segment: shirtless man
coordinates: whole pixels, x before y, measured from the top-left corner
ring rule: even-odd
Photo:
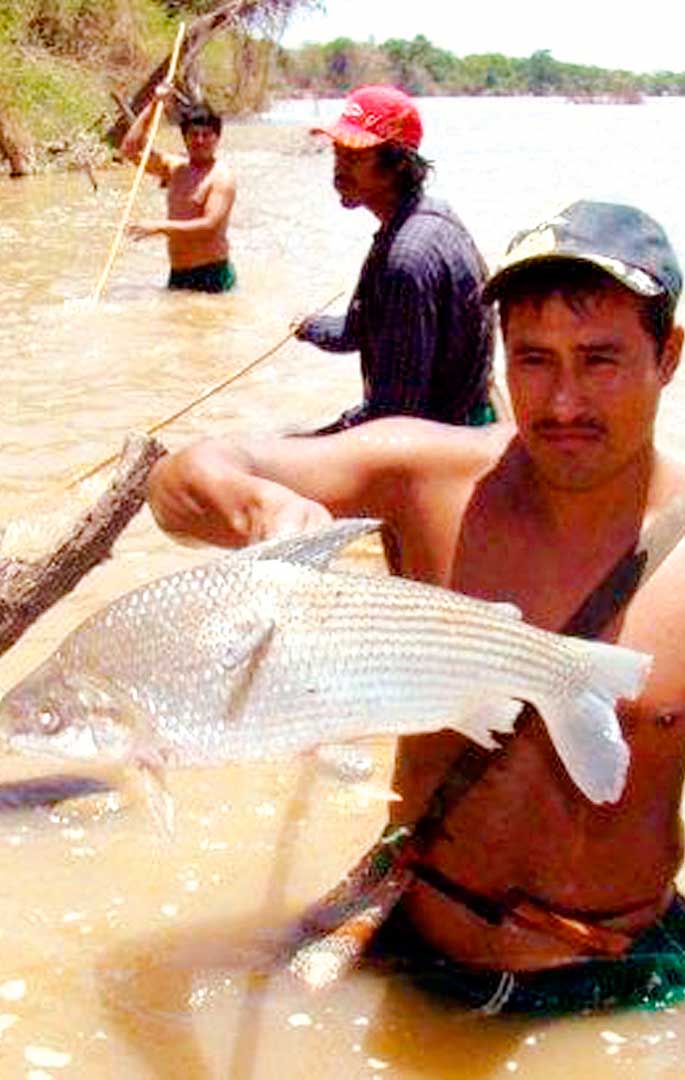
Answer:
[[[415,419],[391,418],[318,440],[209,441],[181,451],[157,463],[151,479],[149,503],[165,530],[240,547],[284,530],[312,527],[333,516],[370,515],[384,519],[395,532],[399,573],[484,598],[515,603],[530,622],[557,632],[633,543],[642,525],[685,488],[685,465],[656,452],[653,439],[659,396],[677,368],[684,333],[672,320],[681,285],[680,268],[665,234],[650,218],[629,206],[581,202],[513,241],[505,262],[488,284],[488,298],[499,302],[515,426],[499,424],[480,430],[453,428]],[[424,864],[463,891],[505,905],[504,917],[490,921],[446,891],[417,880],[393,917],[401,950],[417,952],[461,999],[484,1009],[585,1008],[608,1002],[669,1001],[685,994],[685,905],[672,886],[682,858],[680,808],[685,757],[685,670],[681,651],[685,633],[685,544],[680,544],[602,635],[655,656],[653,670],[639,701],[619,708],[632,759],[626,789],[617,805],[593,805],[571,784],[538,719],[524,725],[470,791],[445,813],[439,833],[424,852]],[[455,733],[444,732],[400,740],[394,786],[403,799],[391,812],[394,822],[414,822],[467,740]],[[506,901],[513,894],[529,898],[540,918],[537,929],[506,910]]]
[[[184,112],[180,125],[187,153],[181,156],[152,149],[147,162],[147,171],[158,177],[167,190],[168,216],[163,219],[142,221],[129,226],[127,234],[137,241],[155,235],[166,235],[171,269],[168,287],[215,293],[228,291],[235,284],[236,276],[229,258],[227,228],[236,193],[235,179],[224,162],[217,160],[216,153],[221,134],[222,120],[207,105],[196,105]],[[140,159],[157,100],[167,100],[174,90],[164,82],[157,89],[155,97],[135,120],[121,144],[121,151],[135,163]]]

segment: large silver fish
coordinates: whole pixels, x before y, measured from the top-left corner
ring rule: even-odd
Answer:
[[[71,757],[134,763],[152,768],[275,758],[379,734],[406,734],[453,728],[488,748],[496,746],[491,732],[510,732],[523,702],[532,702],[543,718],[554,746],[575,783],[593,802],[616,801],[623,790],[629,756],[614,709],[616,698],[635,698],[650,668],[650,657],[621,647],[556,635],[524,623],[516,607],[477,600],[437,587],[385,575],[370,576],[327,569],[331,557],[350,541],[379,527],[378,521],[341,520],[316,533],[263,543],[163,578],[126,594],[87,620],[39,667],[0,701],[0,730],[13,749]]]

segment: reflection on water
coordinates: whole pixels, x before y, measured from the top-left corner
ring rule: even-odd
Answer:
[[[0,771],[0,1077],[260,1080],[275,1077],[491,1080],[513,1076],[537,1080],[599,1075],[640,1080],[681,1077],[685,1025],[681,1011],[532,1022],[470,1016],[427,998],[399,979],[358,973],[323,997],[312,996],[271,969],[274,952],[292,916],[339,878],[377,834],[385,815],[381,804],[317,772],[310,762],[183,771],[169,777],[178,823],[172,841],[158,835],[133,776],[99,776],[104,789],[43,808],[1,797],[6,785],[63,772],[61,763],[4,758]],[[3,473],[1,520],[20,519],[5,541],[28,553],[93,497],[94,487],[65,491],[70,478],[119,449],[126,431],[155,426],[285,338],[290,320],[352,287],[375,225],[369,214],[342,212],[330,184],[330,154],[302,134],[313,105],[299,103],[296,129],[284,122],[227,128],[225,143],[240,184],[231,237],[240,288],[224,298],[165,293],[166,257],[159,241],[123,246],[100,305],[88,302],[108,254],[134,173],[127,166],[101,174],[97,193],[83,174],[1,182],[5,260],[0,270],[0,345],[5,383],[0,421]],[[492,262],[513,231],[549,207],[586,195],[637,202],[661,219],[685,254],[685,227],[680,216],[682,152],[670,136],[685,118],[682,102],[652,102],[643,106],[572,106],[561,102],[440,100],[425,103],[426,153],[437,161],[436,191],[450,198]],[[251,372],[159,432],[170,448],[208,433],[312,426],[358,400],[357,358],[326,355],[290,339]],[[115,555],[39,621],[0,662],[2,691],[46,655],[86,614],[147,579],[208,557],[201,549],[178,547],[158,532],[144,510],[116,545]],[[680,375],[666,397],[659,426],[662,442],[683,449],[683,389]],[[160,211],[164,194],[145,180],[135,212],[152,216]],[[390,775],[392,746],[374,744],[379,785]]]

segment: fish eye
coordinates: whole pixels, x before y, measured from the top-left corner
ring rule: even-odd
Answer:
[[[45,734],[54,734],[61,728],[61,719],[59,715],[44,708],[39,714],[38,721],[41,731]]]

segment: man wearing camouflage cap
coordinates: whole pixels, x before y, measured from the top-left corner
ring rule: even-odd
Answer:
[[[651,577],[637,542],[643,526],[674,519],[682,529],[685,464],[656,450],[653,433],[661,394],[678,368],[684,332],[673,319],[683,283],[678,261],[662,227],[635,207],[582,200],[517,236],[486,289],[486,299],[498,303],[514,422],[473,430],[403,418],[385,419],[328,438],[206,442],[164,459],[153,471],[149,502],[164,529],[231,546],[321,524],[332,515],[382,518],[395,533],[396,572],[490,601],[514,603],[528,621],[544,629],[617,642],[653,656],[651,674],[636,702],[619,702],[618,715],[629,754],[625,784],[610,802],[592,803],[568,780],[538,715],[528,709],[504,747],[474,761],[474,746],[450,730],[400,740],[393,787],[402,799],[393,803],[383,859],[392,874],[395,835],[415,836],[410,883],[376,940],[376,949],[427,984],[484,1013],[585,1011],[622,1005],[661,1007],[685,999],[685,904],[673,884],[682,866],[681,802],[685,767],[685,683],[682,649],[685,638],[685,543],[651,549]],[[587,750],[590,768],[603,765]],[[406,860],[395,879],[407,878]]]

